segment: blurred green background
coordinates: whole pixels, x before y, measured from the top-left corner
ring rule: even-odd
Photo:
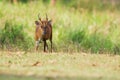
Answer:
[[[119,28],[120,22],[120,1],[118,0],[0,0],[0,49],[3,50],[17,51],[18,50],[32,51],[34,50],[35,40],[34,41],[35,26],[34,21],[39,19],[38,18],[38,13],[40,13],[41,18],[45,20],[45,15],[47,12],[49,20],[50,19],[52,19],[53,31],[53,51],[56,52],[82,52],[80,51],[86,52],[99,53],[103,53],[120,54],[120,26]],[[39,50],[41,51],[43,48],[43,42],[40,46]],[[48,40],[48,44],[50,44],[49,42]]]

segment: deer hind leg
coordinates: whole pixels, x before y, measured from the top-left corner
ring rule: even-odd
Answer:
[[[52,39],[50,40],[51,46],[51,54],[52,52]]]
[[[52,52],[52,33],[50,37],[51,49],[51,54]]]

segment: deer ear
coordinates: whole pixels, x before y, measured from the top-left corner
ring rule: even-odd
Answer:
[[[50,20],[49,19],[48,24],[52,24],[52,20]]]
[[[37,21],[34,22],[36,23],[34,24],[39,25],[39,22]]]

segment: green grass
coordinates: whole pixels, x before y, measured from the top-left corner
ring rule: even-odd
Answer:
[[[93,80],[119,80],[120,78],[119,73],[120,75],[120,56],[118,55],[100,54],[94,54],[78,53],[39,53],[41,52],[37,53],[31,52],[32,53],[16,52],[0,52],[0,57],[1,55],[0,62],[0,79],[3,80],[7,80],[9,76],[9,80],[24,80],[28,79],[33,80],[37,80],[41,78],[44,80],[55,79],[53,80],[58,80],[59,77],[59,80],[64,79],[64,80],[68,79],[72,80],[76,79]]]
[[[77,8],[67,5],[65,6],[64,4],[60,3],[61,4],[60,6],[58,2],[55,8],[47,4],[45,4],[41,1],[37,1],[39,2],[30,2],[22,4],[23,3],[13,4],[2,2],[0,2],[0,12],[0,36],[4,36],[6,35],[2,35],[1,31],[5,26],[5,24],[9,21],[9,26],[14,25],[16,25],[12,27],[19,27],[21,24],[26,35],[28,37],[30,37],[27,43],[27,44],[34,43],[34,38],[35,26],[34,21],[37,20],[38,13],[40,13],[42,19],[44,19],[47,12],[49,19],[52,19],[53,29],[53,44],[54,49],[52,49],[56,52],[61,52],[59,51],[67,52],[71,51],[74,52],[78,52],[82,50],[86,52],[101,53],[110,53],[119,54],[120,50],[120,41],[119,43],[120,37],[119,38],[120,33],[119,28],[120,30],[119,23],[120,25],[119,18],[119,9],[115,9],[111,11],[111,7],[114,7],[110,4],[105,6],[108,8],[104,10],[104,4],[101,8],[99,4],[99,6],[95,6],[100,2],[91,2],[91,4],[89,5],[83,5],[75,4],[77,5],[78,5]],[[31,44],[29,50],[33,50],[34,48],[34,44]],[[26,45],[22,47],[27,49]],[[102,11],[97,8],[103,9],[103,11]],[[94,6],[90,5],[92,4],[96,4]],[[71,1],[71,3],[76,4],[73,2]],[[12,40],[14,41],[15,39],[13,38]],[[22,45],[22,43],[18,43],[21,45]],[[88,2],[85,3],[88,4]],[[19,47],[18,45],[17,49]],[[43,46],[39,47],[42,48],[42,47]],[[87,7],[90,6],[92,7]],[[69,50],[68,48],[69,45]]]

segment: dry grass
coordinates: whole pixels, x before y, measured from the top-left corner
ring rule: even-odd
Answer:
[[[96,54],[82,53],[72,53],[74,54],[66,53],[39,53],[33,53],[15,52],[0,52],[0,57],[1,55],[0,62],[0,79],[6,79],[5,75],[6,76],[10,77],[11,80],[14,79],[19,79],[19,77],[23,77],[22,78],[21,80],[31,79],[31,80],[35,79],[36,80],[40,78],[47,80],[48,78],[53,79],[57,79],[58,77],[61,79],[74,79],[97,80],[119,80],[120,78],[119,76],[120,72],[120,56],[118,55],[100,54]]]

